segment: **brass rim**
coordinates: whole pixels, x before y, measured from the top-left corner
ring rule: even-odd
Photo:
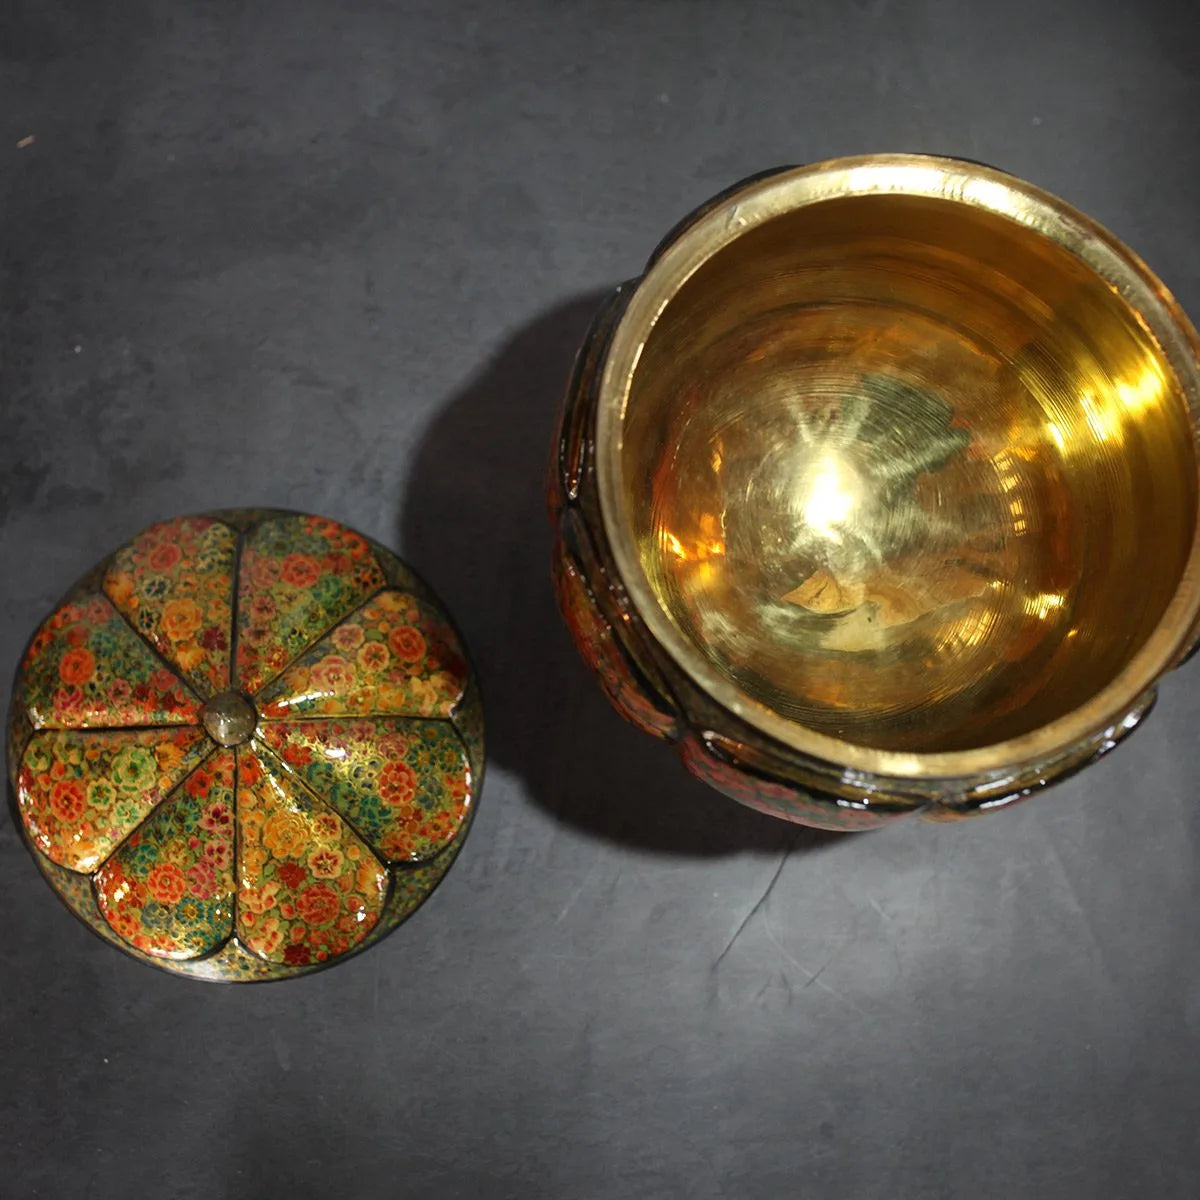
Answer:
[[[998,170],[955,159],[916,155],[888,154],[836,159],[776,174],[736,192],[682,233],[640,281],[614,332],[603,367],[597,413],[597,477],[602,521],[623,584],[650,632],[681,669],[717,703],[758,730],[795,751],[865,774],[915,779],[958,778],[1007,773],[1052,760],[1119,724],[1186,650],[1200,616],[1200,520],[1176,591],[1153,633],[1117,677],[1078,708],[1019,737],[963,751],[918,753],[876,749],[819,733],[787,719],[747,695],[713,667],[673,624],[660,606],[642,566],[631,532],[633,525],[620,479],[625,416],[635,369],[654,324],[681,287],[710,258],[745,232],[775,217],[824,200],[869,195],[904,194],[971,205],[1023,225],[1070,252],[1122,296],[1160,350],[1194,419],[1200,418],[1200,340],[1166,287],[1122,241],[1062,200]]]

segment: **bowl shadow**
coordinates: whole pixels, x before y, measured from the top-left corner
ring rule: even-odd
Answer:
[[[415,452],[398,519],[398,541],[405,555],[445,601],[463,633],[480,674],[486,709],[489,764],[519,776],[533,800],[557,819],[600,838],[666,854],[709,857],[743,851],[800,852],[837,841],[842,837],[767,817],[726,798],[691,777],[670,749],[627,724],[613,711],[572,644],[556,607],[550,580],[552,532],[546,513],[545,484],[553,432],[573,358],[605,293],[596,292],[557,306],[521,329],[444,407],[428,428]]]

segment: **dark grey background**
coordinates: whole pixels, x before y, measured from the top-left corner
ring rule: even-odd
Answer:
[[[301,982],[248,989],[184,982],[125,959],[71,918],[41,882],[5,811],[0,828],[0,1191],[11,1197],[787,1197],[1181,1197],[1200,1195],[1199,663],[1166,682],[1158,711],[1130,743],[1080,778],[1011,813],[956,828],[912,822],[875,835],[821,839],[742,810],[690,781],[671,755],[612,716],[567,642],[550,599],[541,473],[563,378],[599,291],[634,272],[671,222],[723,185],[764,166],[886,148],[948,152],[994,162],[1065,196],[1123,235],[1200,312],[1200,75],[1187,3],[1034,3],[441,2],[4,0],[0,8],[0,347],[0,673],[8,679],[30,630],[80,570],[152,519],[213,506],[272,504],[328,513],[398,548],[428,576],[461,620],[490,701],[490,772],[473,837],[441,890],[399,933],[363,957]]]

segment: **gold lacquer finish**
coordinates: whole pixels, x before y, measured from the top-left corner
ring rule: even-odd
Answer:
[[[1200,404],[1195,335],[1163,286],[1114,238],[1060,201],[1000,172],[955,160],[875,155],[782,172],[731,193],[669,242],[634,291],[609,340],[595,386],[595,471],[605,546],[631,607],[671,670],[773,747],[879,781],[962,780],[1053,767],[1142,709],[1159,676],[1191,648],[1197,624],[1197,457],[1193,426]]]

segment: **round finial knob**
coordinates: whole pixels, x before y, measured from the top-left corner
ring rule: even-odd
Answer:
[[[212,739],[223,747],[234,747],[249,741],[257,725],[257,713],[253,704],[248,697],[237,691],[225,691],[211,698],[204,706],[201,714],[204,727]]]

